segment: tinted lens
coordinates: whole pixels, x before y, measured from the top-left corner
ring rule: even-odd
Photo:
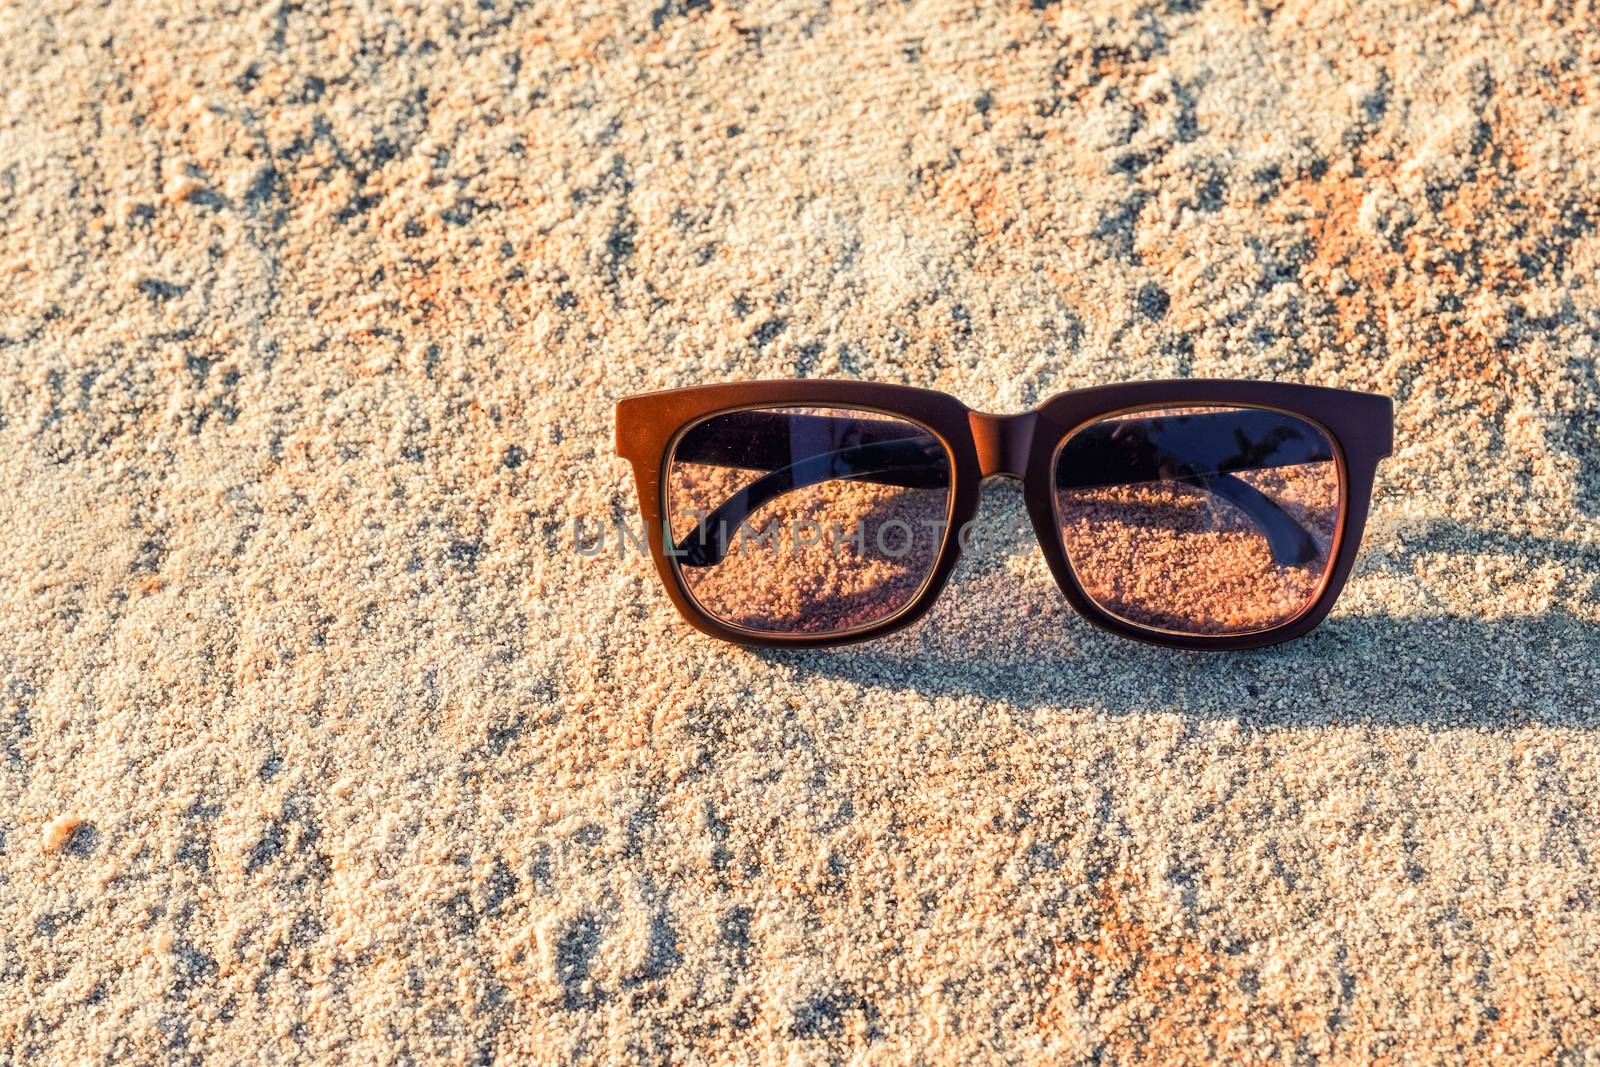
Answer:
[[[696,423],[677,441],[669,463],[666,496],[667,519],[684,584],[701,609],[724,623],[764,633],[835,633],[882,621],[909,605],[932,571],[945,536],[952,468],[945,446],[921,425],[886,415],[855,410],[793,407],[730,412]]]
[[[1103,609],[1136,625],[1187,634],[1220,636],[1264,630],[1287,623],[1313,601],[1330,564],[1332,545],[1339,526],[1343,495],[1333,444],[1321,429],[1293,415],[1245,407],[1176,407],[1111,416],[1073,433],[1058,452],[1054,477],[1056,513],[1069,563],[1085,594]]]

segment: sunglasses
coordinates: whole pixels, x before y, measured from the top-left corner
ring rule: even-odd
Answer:
[[[1045,559],[1068,602],[1092,623],[1124,636],[1173,647],[1226,650],[1262,646],[1301,636],[1325,618],[1350,572],[1364,528],[1377,464],[1392,448],[1393,402],[1383,395],[1300,385],[1222,379],[1136,382],[1065,392],[1018,416],[983,414],[942,393],[899,385],[799,380],[708,385],[628,397],[617,404],[617,451],[633,465],[650,551],[672,601],[692,625],[714,637],[758,647],[830,646],[877,637],[915,622],[934,603],[969,540],[984,478],[1017,477]]]

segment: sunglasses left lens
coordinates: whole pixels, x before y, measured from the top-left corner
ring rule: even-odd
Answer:
[[[720,622],[759,634],[835,634],[881,622],[907,608],[932,573],[946,534],[952,479],[950,456],[938,438],[917,423],[880,413],[840,408],[784,407],[729,411],[696,423],[679,437],[668,460],[665,496],[669,541],[685,589],[701,610]]]
[[[1102,609],[1140,627],[1196,636],[1229,636],[1267,630],[1286,624],[1312,604],[1331,565],[1334,542],[1342,520],[1343,489],[1333,441],[1316,425],[1288,413],[1244,407],[1193,406],[1143,410],[1109,417],[1075,431],[1059,449],[1054,472],[1055,508],[1067,560],[1084,594]]]

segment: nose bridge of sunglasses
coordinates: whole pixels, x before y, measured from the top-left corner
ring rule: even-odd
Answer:
[[[1002,415],[970,411],[969,421],[982,477],[1000,475],[1022,478],[1024,474],[1038,416],[1032,412],[1014,415]]]

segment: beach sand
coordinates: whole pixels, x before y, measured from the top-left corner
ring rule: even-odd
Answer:
[[[638,1063],[1600,1063],[1600,217],[1600,10],[1592,0],[1430,3],[1262,0],[855,4],[396,2],[26,4],[0,1],[0,803],[0,1046],[11,1060]],[[942,388],[982,411],[1018,412],[1063,389],[1148,377],[1233,375],[1382,391],[1397,398],[1396,453],[1382,465],[1362,558],[1329,621],[1302,641],[1254,654],[1190,655],[1114,639],[1072,614],[1047,573],[1014,484],[988,487],[980,537],[929,617],[891,639],[827,653],[758,653],[704,639],[679,618],[638,552],[576,552],[572,523],[638,522],[632,477],[612,445],[612,404],[628,393],[703,382],[789,376],[860,378]]]

